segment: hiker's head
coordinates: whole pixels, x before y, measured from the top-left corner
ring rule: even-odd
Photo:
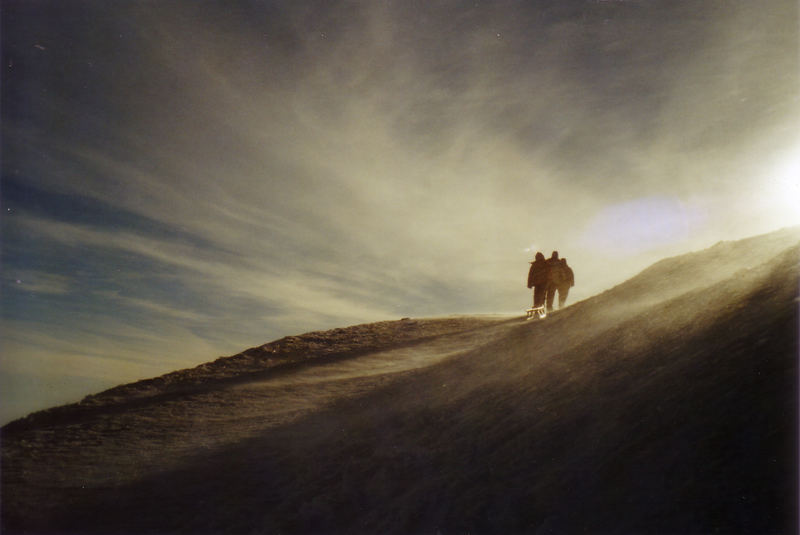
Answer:
[[[542,252],[537,252],[535,256],[535,260],[544,260],[545,258]]]
[[[551,258],[556,259],[560,258],[559,257],[559,255],[558,251],[553,251],[551,257]]]
[[[561,264],[566,265],[567,265],[567,259],[565,258],[561,258],[560,261]]]

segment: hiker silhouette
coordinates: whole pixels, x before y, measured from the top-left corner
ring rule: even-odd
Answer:
[[[533,307],[537,307],[542,306],[545,302],[547,287],[547,267],[545,257],[541,252],[537,252],[534,261],[530,262],[531,266],[528,273],[527,286],[529,289],[533,288]]]
[[[563,282],[564,277],[563,275],[558,251],[553,251],[550,258],[546,260],[546,271],[547,275],[546,292],[546,306],[547,312],[552,312],[555,295],[558,288]]]

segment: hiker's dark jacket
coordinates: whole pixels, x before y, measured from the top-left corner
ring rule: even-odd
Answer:
[[[528,276],[527,287],[531,288],[535,286],[542,286],[547,284],[548,277],[547,276],[548,269],[546,261],[544,258],[539,259],[537,258],[531,265]]]
[[[561,264],[558,258],[551,258],[546,261],[547,282],[548,286],[558,286],[562,285],[565,279],[565,274]]]

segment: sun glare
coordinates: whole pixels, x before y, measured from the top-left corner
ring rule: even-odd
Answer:
[[[800,224],[800,143],[796,148],[778,159],[766,177],[763,187],[765,207],[770,212],[772,221],[778,226],[788,226]]]

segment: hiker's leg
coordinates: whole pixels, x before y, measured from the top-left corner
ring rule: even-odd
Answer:
[[[538,307],[544,304],[546,295],[546,289],[544,285],[534,286],[534,296],[533,301],[534,307]]]
[[[546,307],[548,312],[551,312],[553,309],[553,305],[555,294],[555,287],[552,285],[547,285]]]
[[[558,289],[559,296],[559,309],[564,307],[568,296],[569,290],[569,286],[564,286]]]

